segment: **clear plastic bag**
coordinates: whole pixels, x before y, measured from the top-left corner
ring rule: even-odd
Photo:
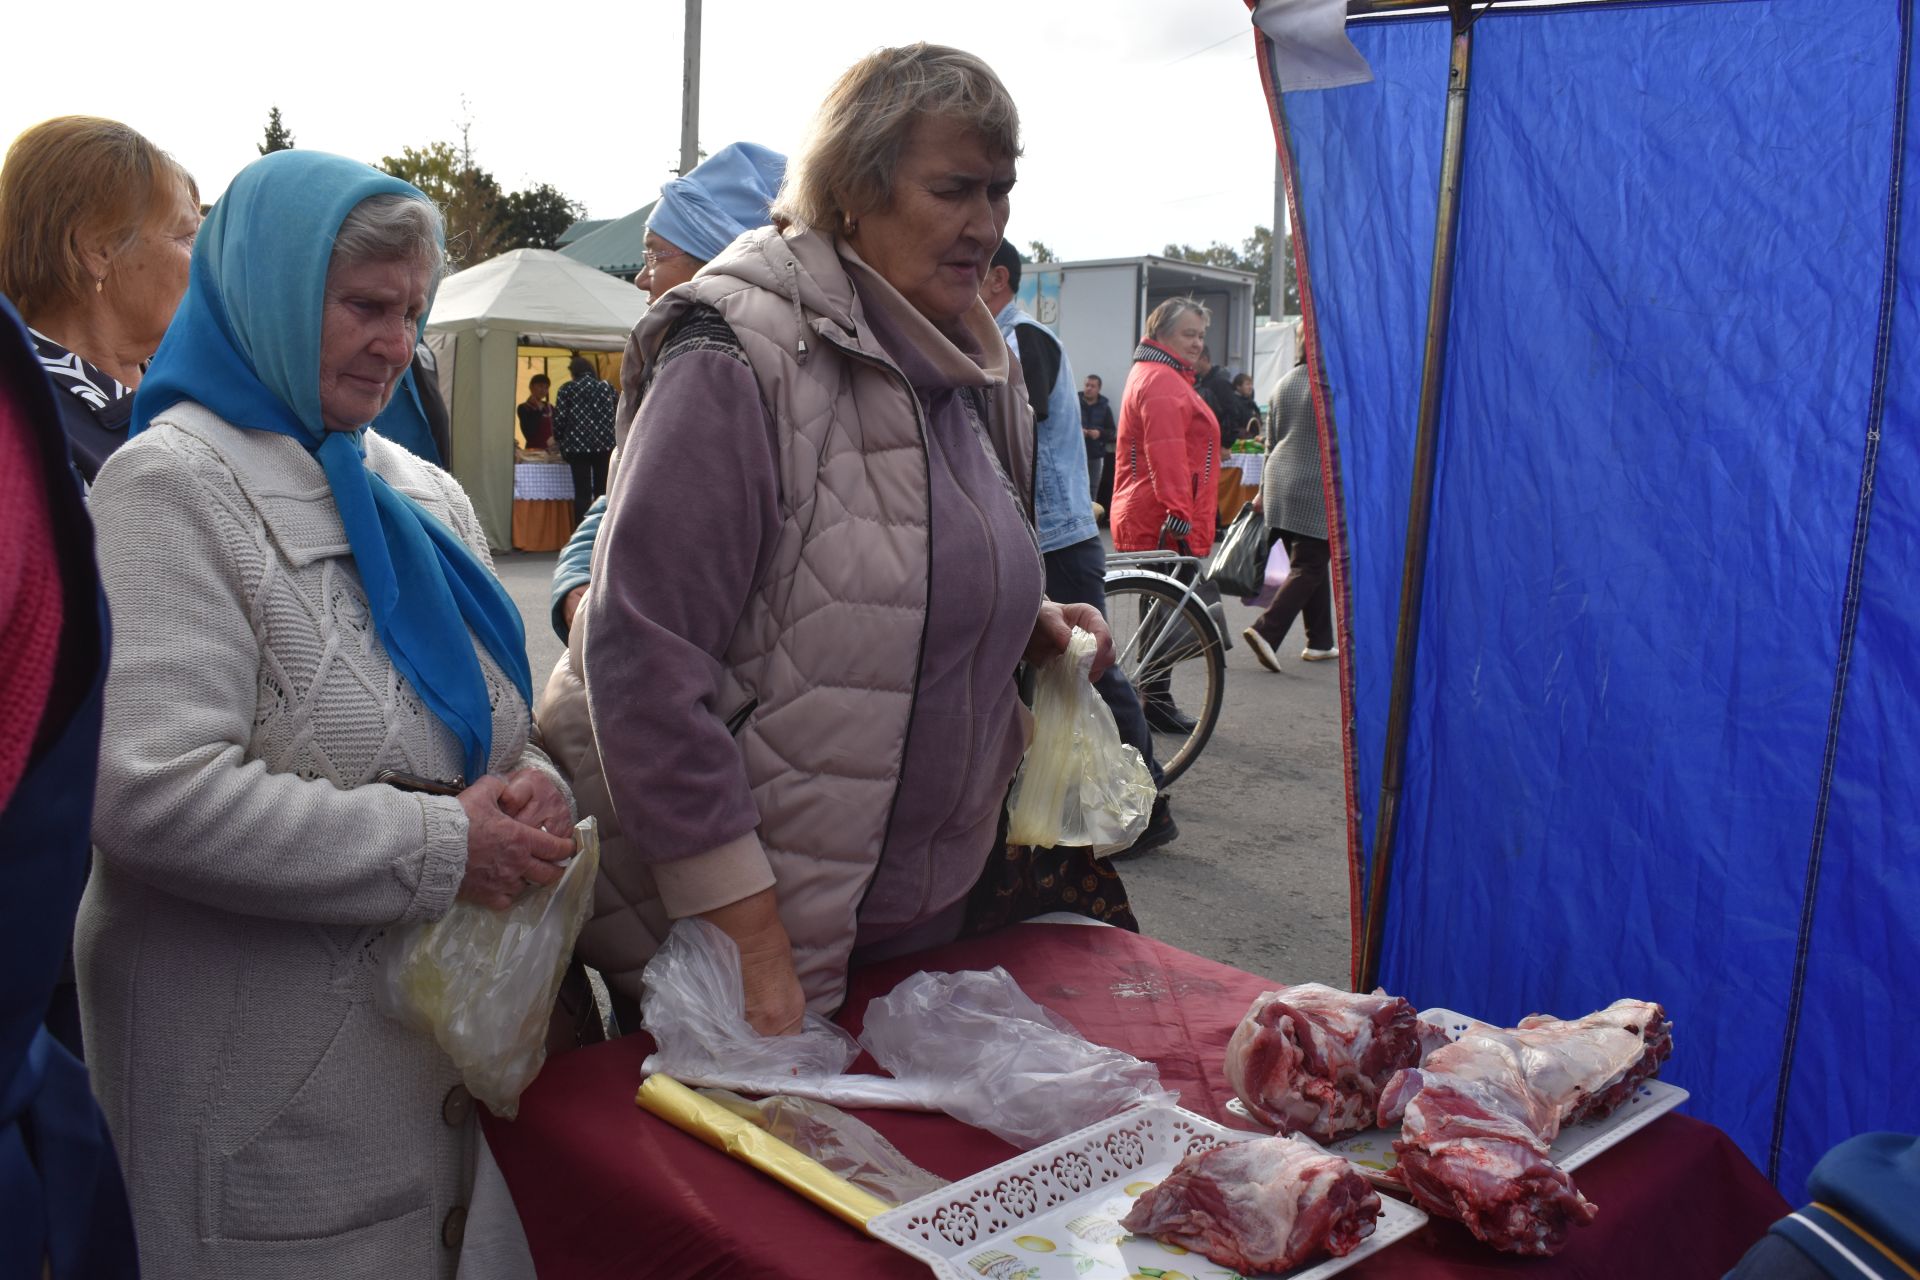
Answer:
[[[1066,1020],[1028,998],[1003,967],[990,970],[915,974],[868,1006],[860,1042],[883,1068],[902,1080],[939,1081],[939,1107],[951,1115],[1027,1150],[1139,1105],[1174,1099],[1160,1084],[1157,1068],[1124,1052],[1087,1041]]]
[[[896,1206],[943,1188],[946,1182],[910,1161],[878,1131],[829,1103],[779,1094],[756,1102],[724,1089],[701,1089],[703,1095],[753,1123],[847,1181]]]
[[[597,825],[590,816],[575,826],[576,853],[557,882],[528,891],[502,913],[459,900],[442,919],[404,925],[387,932],[380,1002],[385,1011],[407,1025],[431,1034],[460,1070],[467,1089],[499,1117],[516,1116],[519,1096],[544,1064],[548,1029],[557,993],[576,939],[590,909],[599,856]]]
[[[858,1046],[847,1032],[813,1013],[807,1013],[800,1034],[762,1037],[746,1020],[738,948],[722,929],[696,917],[676,920],[666,940],[645,968],[641,1011],[643,1027],[653,1036],[658,1049],[641,1064],[645,1073],[663,1072],[684,1084],[736,1088],[755,1093],[779,1093],[796,1080],[815,1080],[840,1075],[858,1054]]]
[[[1092,634],[1075,627],[1065,653],[1039,668],[1034,699],[1035,731],[1009,795],[1008,844],[1043,848],[1090,845],[1097,854],[1128,848],[1146,828],[1158,789],[1139,750],[1121,742],[1112,713],[1088,678],[1099,644]]]
[[[940,1110],[1025,1148],[1041,1144],[1138,1105],[1171,1098],[1159,1085],[1157,1069],[1119,1050],[1092,1045],[1063,1019],[1029,999],[1004,969],[914,975],[868,1005],[865,1033],[858,1044],[838,1027],[810,1013],[800,1035],[761,1037],[745,1021],[737,951],[727,934],[702,920],[682,919],[646,969],[641,1019],[660,1047],[642,1063],[643,1074],[664,1073],[688,1085],[812,1099],[841,1107]],[[893,1077],[844,1073],[863,1044]]]

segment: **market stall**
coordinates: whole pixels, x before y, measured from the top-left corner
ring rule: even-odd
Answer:
[[[472,501],[490,545],[499,550],[521,545],[512,535],[516,521],[515,412],[533,368],[562,370],[573,353],[587,354],[603,377],[617,382],[619,359],[629,333],[646,310],[646,295],[628,283],[552,251],[523,248],[455,273],[441,284],[426,329],[426,340],[438,359],[440,380],[451,415],[452,452],[449,467]],[[555,372],[554,391],[566,379]]]
[[[571,468],[563,461],[540,462],[516,461],[514,468],[514,488],[511,544],[515,550],[550,551],[562,549],[574,527],[574,487]]]
[[[553,1059],[521,1100],[520,1116],[512,1122],[486,1119],[488,1140],[512,1191],[542,1280],[643,1275],[659,1280],[701,1276],[924,1278],[925,1264],[859,1233],[778,1184],[637,1108],[634,1097],[651,1040],[635,1035]],[[1438,1221],[1341,1273],[1356,1279],[1447,1280],[1523,1270],[1539,1277],[1719,1276],[1788,1206],[1720,1130],[1681,1114],[1668,1114],[1580,1169],[1580,1184],[1601,1212],[1555,1259],[1520,1259],[1492,1253],[1456,1223]],[[1212,1120],[1237,1125],[1222,1065],[1229,1038],[1250,1002],[1272,982],[1121,930],[1089,925],[1029,924],[855,972],[842,1024],[857,1032],[866,1003],[917,970],[1006,968],[1029,996],[1064,1016],[1092,1041],[1120,1047],[1154,1064],[1185,1107]],[[869,1110],[856,1113],[922,1167],[945,1179],[965,1178],[1017,1154],[1008,1143],[943,1115]],[[1662,1258],[1657,1273],[1645,1268],[1655,1242]]]

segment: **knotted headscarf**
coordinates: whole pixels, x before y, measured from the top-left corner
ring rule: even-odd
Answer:
[[[471,639],[477,638],[530,703],[530,680],[522,617],[501,584],[448,526],[365,467],[365,430],[329,431],[322,421],[319,387],[325,287],[335,239],[347,215],[367,198],[388,193],[426,200],[416,188],[358,161],[311,151],[289,150],[265,156],[241,172],[209,213],[193,250],[189,288],[136,394],[131,431],[141,432],[165,409],[183,400],[198,403],[236,427],[293,436],[317,457],[327,477],[379,638],[401,674],[462,745],[468,782],[485,774],[492,747],[492,712],[486,681]]]

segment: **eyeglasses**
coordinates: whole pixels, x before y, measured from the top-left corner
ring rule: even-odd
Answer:
[[[649,249],[644,250],[642,256],[644,268],[650,271],[656,267],[659,262],[687,255],[685,251],[672,248],[661,250]]]

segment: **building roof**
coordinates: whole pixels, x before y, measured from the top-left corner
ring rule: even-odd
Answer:
[[[575,222],[559,237],[556,247],[563,247],[602,227],[607,226],[612,219],[582,219]]]
[[[631,277],[643,269],[644,236],[648,219],[657,202],[650,203],[623,217],[612,220],[560,247],[559,252],[577,261],[610,274]]]

